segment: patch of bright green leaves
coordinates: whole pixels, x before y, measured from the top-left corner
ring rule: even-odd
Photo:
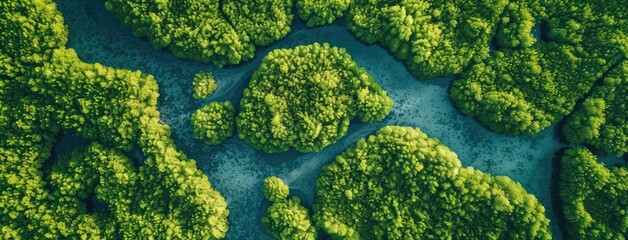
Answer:
[[[329,24],[333,22],[338,18],[343,16],[345,11],[347,10],[352,1],[353,0],[298,0],[296,2],[298,14],[301,19],[306,22],[307,26],[311,27]]]
[[[568,120],[563,130],[569,142],[576,144],[586,144],[605,153],[611,153],[620,156],[628,152],[628,61],[624,60],[619,66],[609,72],[601,86],[594,86],[591,94]]]
[[[493,130],[514,135],[529,134],[534,134],[556,122],[572,111],[577,99],[589,90],[597,78],[601,76],[595,69],[600,67],[596,61],[592,62],[576,56],[583,54],[581,50],[568,46],[549,43],[535,48],[529,48],[522,50],[504,50],[496,53],[487,62],[473,65],[469,71],[463,74],[461,79],[454,81],[450,90],[452,99],[463,113],[473,116]],[[575,78],[582,82],[574,82]]]
[[[274,176],[264,179],[264,196],[273,203],[262,218],[262,222],[267,231],[276,239],[287,240],[291,240],[295,239],[302,240],[312,240],[316,239],[317,233],[307,209],[300,204],[300,199],[297,197],[288,198],[289,190],[288,186],[280,179]]]
[[[420,78],[429,78],[454,75],[461,73],[465,67],[472,63],[480,61],[489,57],[489,44],[492,38],[491,33],[495,30],[500,19],[500,14],[506,6],[509,1],[499,0],[475,1],[471,0],[455,1],[428,1],[424,0],[392,1],[354,0],[347,17],[347,27],[360,39],[368,43],[378,43],[388,48],[398,58],[404,61],[412,73]]]
[[[48,179],[51,190],[49,197],[51,208],[54,212],[53,219],[58,223],[54,229],[59,230],[59,235],[68,238],[98,239],[116,237],[128,239],[145,238],[149,236],[167,236],[173,238],[184,238],[202,236],[213,238],[221,236],[224,229],[215,229],[208,232],[202,232],[209,230],[201,227],[212,215],[198,207],[196,209],[172,208],[173,214],[199,214],[190,220],[186,220],[182,217],[172,218],[176,215],[164,214],[162,206],[164,199],[147,193],[161,188],[155,188],[154,184],[141,179],[152,179],[156,173],[145,168],[137,171],[130,160],[121,152],[107,148],[100,144],[95,143],[86,148],[74,151],[71,155],[63,157],[54,164]],[[94,200],[87,199],[91,195],[95,196],[95,201],[105,206],[100,207],[96,206],[92,213],[87,211],[86,202]],[[222,198],[211,198],[214,211],[216,206],[226,207],[226,201]],[[179,201],[188,201],[173,195],[168,197],[172,203]],[[181,229],[188,224],[191,224],[201,229]]]
[[[361,140],[336,158],[334,162],[324,167],[316,184],[317,190],[314,206],[314,219],[318,227],[322,228],[334,238],[343,239],[408,239],[415,238],[454,239],[551,239],[549,221],[544,213],[544,208],[533,195],[527,193],[521,185],[503,176],[494,177],[469,167],[463,168],[455,153],[436,139],[431,138],[416,128],[388,126],[383,128],[373,135]]]
[[[265,179],[264,178],[263,186],[263,190],[265,198],[273,202],[279,201],[287,198],[289,194],[289,188],[280,178],[273,176]]]
[[[81,62],[74,50],[65,48],[67,33],[61,15],[51,0],[0,1],[0,26],[2,42],[0,46],[0,136],[0,229],[4,238],[40,239],[45,238],[82,238],[87,239],[108,238],[135,239],[160,237],[175,239],[218,239],[224,237],[228,228],[226,201],[211,185],[206,176],[196,166],[196,162],[178,151],[170,135],[169,127],[161,123],[157,108],[158,88],[154,77],[137,72]],[[44,164],[50,157],[56,136],[63,130],[75,133],[96,143],[54,163],[53,168],[44,175]],[[146,157],[143,164],[136,169],[123,153],[139,147]],[[87,212],[85,202],[90,195],[106,206],[104,211]]]
[[[492,53],[491,57],[473,65],[459,79],[454,81],[451,88],[451,97],[462,112],[476,118],[490,129],[512,135],[534,134],[559,121],[573,111],[577,101],[586,95],[601,77],[626,56],[628,24],[628,1],[562,1],[532,2],[513,10],[509,8],[505,12],[508,21],[502,21],[497,34],[498,49]],[[528,33],[532,23],[543,25],[544,42],[531,45]],[[598,116],[604,109],[591,109],[602,107],[599,100],[590,99],[585,104],[592,115]],[[566,133],[573,141],[577,138],[589,138],[596,135],[593,129],[587,129],[588,136],[572,137],[579,134],[568,127]],[[582,114],[576,114],[575,121],[582,121]],[[613,137],[620,135],[617,131],[611,130]],[[598,125],[597,120],[588,123]]]
[[[193,85],[194,92],[192,96],[196,99],[204,99],[210,96],[215,92],[218,87],[213,74],[211,73],[201,71],[194,76]]]
[[[288,151],[291,147],[301,152],[315,152],[335,142],[346,134],[351,120],[356,118],[363,122],[371,122],[381,120],[391,111],[393,103],[386,93],[363,68],[357,66],[345,49],[331,47],[327,44],[314,44],[290,49],[273,50],[263,59],[261,65],[253,74],[249,85],[245,90],[240,104],[241,110],[237,118],[237,125],[240,138],[254,147],[270,153]]]
[[[233,135],[235,128],[235,110],[231,102],[226,101],[224,102],[213,102],[205,106],[198,110],[192,115],[191,120],[193,128],[194,136],[196,139],[200,140],[209,145],[216,145],[221,143]]]
[[[156,48],[168,48],[178,57],[221,66],[228,64],[237,64],[252,58],[256,47],[270,44],[286,36],[289,31],[293,16],[292,11],[292,0],[265,0],[259,1],[237,0],[224,1],[214,0],[172,0],[168,1],[154,0],[106,0],[105,4],[106,8],[111,11],[126,25],[132,28],[135,35],[140,36],[146,36]]]
[[[562,166],[560,175],[559,192],[567,227],[567,232],[572,239],[625,239],[628,234],[628,223],[626,209],[628,209],[628,172],[624,167],[608,169],[602,164],[597,162],[597,157],[585,148],[574,148],[566,150],[561,162]]]
[[[395,1],[353,0],[347,9],[347,27],[360,39],[368,43],[378,43],[388,48],[397,58],[401,59],[415,76],[423,79],[463,74],[460,78],[454,81],[451,88],[451,97],[462,112],[476,118],[490,129],[511,135],[533,135],[559,121],[573,111],[577,101],[588,93],[597,80],[609,71],[610,67],[625,58],[628,51],[628,3],[624,0],[602,2],[593,0],[543,1],[534,0],[526,1],[493,0],[485,1],[435,1],[417,0]],[[325,5],[311,4],[313,9],[331,9],[337,4],[333,1]],[[532,33],[535,26],[541,26],[537,37],[544,39],[540,43]]]

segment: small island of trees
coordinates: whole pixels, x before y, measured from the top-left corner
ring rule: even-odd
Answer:
[[[237,119],[237,127],[240,138],[254,147],[270,153],[283,152],[293,148],[301,152],[316,152],[335,142],[346,134],[351,120],[356,118],[363,122],[371,122],[381,120],[391,111],[393,104],[392,100],[365,69],[359,67],[345,50],[325,44],[314,44],[288,49],[274,50],[263,59],[259,68],[254,72],[248,87],[244,91],[240,105],[241,109]]]

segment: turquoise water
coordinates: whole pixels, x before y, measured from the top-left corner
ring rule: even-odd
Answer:
[[[159,108],[163,121],[172,127],[173,137],[179,148],[197,161],[199,167],[208,175],[211,182],[227,199],[230,211],[228,239],[267,239],[259,220],[265,204],[261,189],[262,180],[268,176],[275,175],[283,179],[308,206],[314,199],[315,182],[322,166],[332,161],[334,157],[361,138],[386,125],[401,125],[418,127],[430,136],[439,139],[457,153],[464,166],[470,166],[494,175],[505,175],[519,182],[545,206],[547,216],[551,219],[554,239],[561,239],[550,191],[555,152],[565,146],[559,142],[555,127],[551,127],[532,137],[511,137],[491,132],[472,119],[462,115],[454,108],[447,94],[447,88],[452,78],[418,80],[411,76],[405,67],[380,46],[368,46],[358,41],[339,23],[329,26],[311,29],[305,28],[302,23],[295,21],[293,30],[287,38],[268,47],[259,49],[252,61],[233,67],[218,69],[214,66],[181,60],[166,51],[155,50],[146,39],[136,37],[106,10],[102,0],[57,0],[59,9],[63,14],[70,31],[69,47],[75,48],[82,61],[97,62],[110,66],[142,71],[154,75],[160,86]],[[230,100],[238,105],[242,90],[248,83],[250,75],[259,64],[263,56],[272,49],[292,47],[315,42],[327,42],[334,46],[346,48],[358,64],[368,70],[395,101],[395,108],[384,121],[369,125],[353,123],[346,137],[318,153],[304,154],[293,152],[278,154],[265,154],[250,147],[235,136],[219,146],[207,146],[194,139],[189,118],[195,110],[212,101]],[[215,74],[219,87],[215,95],[202,101],[192,99],[192,81],[194,74],[201,70],[210,71]],[[63,140],[64,144],[79,140],[71,138]]]

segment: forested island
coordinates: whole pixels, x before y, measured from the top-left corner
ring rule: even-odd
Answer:
[[[108,0],[99,2],[114,20],[155,51],[190,62],[195,74],[177,85],[186,85],[185,96],[192,112],[178,115],[182,125],[164,117],[164,80],[142,70],[85,61],[59,6],[63,0],[9,0],[0,2],[0,235],[7,239],[624,239],[628,237],[628,175],[623,164],[605,164],[602,160],[614,156],[617,160],[628,156],[628,1]],[[332,26],[347,32],[362,45],[384,49],[415,81],[444,81],[448,97],[445,102],[478,123],[483,131],[520,142],[548,133],[559,140],[556,153],[543,159],[552,169],[551,206],[511,175],[516,173],[468,165],[462,159],[479,158],[421,127],[423,118],[406,122],[406,101],[429,104],[418,95],[396,93],[407,89],[391,86],[392,80],[354,56],[356,52],[326,41],[299,42],[274,47],[298,30],[301,33]],[[235,152],[254,153],[252,159],[275,159],[258,165],[239,166],[246,170],[253,169],[255,192],[235,192],[259,212],[231,208],[243,204],[230,189],[228,193],[222,179],[238,179],[248,173],[223,168],[211,169],[211,159],[229,150],[235,141],[249,147]],[[219,69],[247,68],[243,82],[227,81]],[[67,151],[57,152],[63,136],[76,136],[81,142]],[[203,145],[204,154],[192,153],[188,144]],[[316,168],[306,177],[295,173],[298,168]],[[459,125],[442,124],[448,131],[464,131]],[[244,211],[257,225],[239,221]],[[214,176],[221,169],[224,175],[216,186]],[[484,144],[482,140],[465,143],[470,148]]]

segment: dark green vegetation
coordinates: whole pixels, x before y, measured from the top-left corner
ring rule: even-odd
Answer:
[[[201,71],[194,76],[193,85],[194,92],[192,96],[196,99],[204,99],[210,96],[215,92],[218,87],[213,74],[211,73]]]
[[[347,10],[352,0],[298,0],[296,3],[299,17],[310,27],[323,25],[332,23],[338,18],[343,16],[345,11]]]
[[[293,0],[266,0],[260,1],[238,0],[223,1],[213,0],[177,0],[169,1],[147,0],[105,0],[105,6],[112,12],[126,25],[132,28],[135,35],[147,37],[155,48],[168,48],[178,57],[221,66],[228,64],[237,64],[250,59],[254,56],[256,46],[265,46],[285,37],[290,31],[293,18]],[[322,1],[318,0],[299,0],[297,3],[299,16],[307,22],[309,26],[322,25],[333,22],[337,17],[341,17],[349,5],[349,0]]]
[[[332,236],[341,239],[408,239],[412,238],[447,239],[550,239],[549,222],[544,213],[544,208],[533,195],[527,193],[520,184],[514,182],[507,177],[494,177],[471,168],[463,168],[455,153],[435,139],[429,137],[416,128],[388,126],[382,129],[370,137],[363,139],[336,158],[334,162],[324,167],[320,177],[317,181],[317,192],[314,204],[314,219],[318,227],[322,228]]]
[[[567,222],[567,230],[571,238],[576,239],[625,239],[628,234],[628,218],[626,210],[628,209],[628,171],[624,168],[607,169],[604,165],[597,162],[597,158],[585,148],[567,149],[562,159],[562,166],[559,185],[563,211]]]
[[[68,34],[61,15],[52,1],[0,1],[0,117],[0,225],[5,238],[37,239],[42,238],[135,238],[158,237],[188,239],[194,238],[215,239],[224,237],[228,228],[226,202],[220,194],[213,189],[206,176],[196,167],[196,163],[177,150],[170,136],[170,128],[161,123],[157,109],[158,87],[154,77],[140,73],[82,62],[73,50],[65,48]],[[51,159],[51,151],[56,137],[61,131],[72,132],[97,143],[57,161]],[[140,147],[146,158],[138,168],[131,165],[123,153]],[[95,212],[88,211],[86,200],[90,195],[106,206]],[[53,170],[43,170],[50,160],[54,165]]]
[[[208,0],[178,0],[168,1],[146,0],[107,0],[104,5],[126,24],[133,29],[133,33],[138,36],[146,36],[156,48],[168,48],[178,57],[221,66],[227,64],[237,64],[253,57],[256,46],[267,45],[286,36],[290,30],[290,26],[293,17],[292,10],[292,1],[286,0],[265,0],[261,1],[233,0],[228,1]]]
[[[138,172],[123,152],[108,148],[95,142],[87,148],[77,150],[70,155],[62,158],[54,164],[48,178],[51,191],[48,196],[51,201],[52,219],[43,219],[51,222],[55,221],[57,226],[51,225],[57,232],[38,232],[32,235],[16,232],[16,237],[20,235],[53,237],[85,238],[83,239],[109,238],[138,239],[150,236],[165,236],[172,238],[188,239],[200,236],[211,238],[221,238],[227,229],[225,220],[219,220],[228,214],[225,200],[214,191],[202,191],[201,194],[212,194],[208,196],[198,196],[194,198],[208,198],[209,201],[192,200],[199,205],[189,208],[177,208],[169,209],[164,206],[163,196],[167,196],[175,204],[187,204],[187,197],[178,197],[173,194],[161,192],[152,193],[153,189],[161,189],[152,182],[160,179],[154,170],[143,169]],[[86,204],[89,195],[94,195],[98,202],[107,206],[89,213]],[[213,204],[209,209],[201,204]],[[164,214],[167,208],[173,214]],[[196,182],[189,187],[195,187]],[[186,219],[188,213],[191,219]]]
[[[573,111],[577,101],[585,96],[599,79],[616,64],[626,58],[628,23],[628,1],[623,0],[611,1],[577,1],[552,1],[528,6],[522,5],[519,12],[515,12],[506,25],[518,38],[499,40],[502,29],[498,29],[497,49],[489,58],[471,66],[451,87],[451,97],[462,112],[474,117],[493,130],[513,135],[528,134],[535,134],[566,116]],[[542,24],[544,33],[544,41],[530,46],[529,27],[531,23]],[[588,106],[600,106],[589,101]]]
[[[605,153],[611,153],[620,156],[628,152],[628,61],[624,60],[621,65],[614,69],[605,77],[602,85],[594,87],[591,94],[568,121],[564,127],[564,132],[567,138],[571,143],[589,145]]]
[[[66,48],[67,34],[62,18],[50,0],[8,1],[0,3],[0,193],[0,227],[3,238],[113,238],[128,239],[147,238],[212,239],[224,237],[227,230],[226,202],[192,160],[177,150],[157,110],[157,83],[150,75],[83,62],[72,49]],[[451,89],[451,95],[461,111],[475,117],[491,129],[513,135],[534,134],[574,112],[563,128],[569,142],[616,155],[626,154],[626,55],[628,48],[626,37],[626,1],[481,1],[296,1],[298,15],[310,26],[327,24],[346,14],[350,30],[365,42],[382,44],[403,60],[417,77],[431,77],[462,74]],[[315,207],[317,224],[335,237],[402,238],[549,238],[547,220],[539,203],[520,186],[504,177],[494,177],[463,167],[449,149],[415,129],[389,127],[348,150],[324,170]],[[270,153],[294,148],[302,152],[317,151],[343,137],[352,118],[368,122],[385,118],[393,103],[365,71],[356,66],[342,49],[314,45],[272,52],[254,76],[243,100],[242,136],[253,145]],[[289,33],[293,1],[106,1],[107,6],[139,35],[147,36],[157,48],[170,48],[177,56],[220,65],[240,63],[252,57],[256,46],[268,45]],[[575,148],[565,154],[560,192],[571,238],[589,239],[622,239],[627,235],[625,169],[604,169],[587,149]],[[265,196],[273,202],[262,222],[277,239],[316,238],[312,220],[298,198],[288,198],[289,188],[276,177],[265,181]],[[230,103],[212,103],[193,116],[196,134],[212,145],[220,143],[234,132],[234,110]],[[79,135],[92,143],[62,157],[50,156],[56,139],[62,132]],[[217,88],[211,74],[200,73],[194,84],[196,98],[206,97]],[[143,152],[146,158],[132,161],[126,156],[130,151]],[[541,26],[542,38],[539,42],[530,32],[536,24]]]
[[[273,202],[276,202],[287,198],[289,194],[289,188],[280,178],[273,176],[265,178],[263,184],[263,190],[265,198]]]
[[[284,184],[282,180],[274,176],[264,179],[264,194],[267,199],[273,202],[261,220],[267,230],[274,238],[284,240],[312,240],[316,239],[317,233],[307,209],[300,204],[300,200],[296,197],[288,198],[289,190],[288,186]]]
[[[455,81],[451,88],[451,97],[462,112],[476,118],[492,130],[513,135],[535,134],[571,113],[577,101],[590,91],[595,82],[615,64],[625,58],[628,46],[625,34],[628,30],[628,2],[624,0],[610,1],[575,0],[567,1],[510,1],[504,0],[474,1],[387,1],[355,0],[349,8],[347,23],[349,29],[359,38],[369,43],[379,43],[392,51],[394,55],[405,62],[411,72],[419,78],[429,78],[462,74],[461,78]],[[537,43],[531,31],[535,25],[543,26],[543,42]],[[495,52],[489,51],[491,44]]]
[[[489,57],[489,44],[491,40],[491,33],[497,28],[500,14],[509,2],[504,0],[469,1],[428,1],[422,0],[396,1],[354,0],[348,15],[347,26],[357,37],[368,43],[378,43],[390,49],[396,57],[404,61],[412,73],[421,78],[429,78],[445,76],[461,73],[463,69],[471,63],[480,61]]]
[[[455,81],[451,89],[451,97],[462,112],[477,119],[492,130],[512,135],[532,135],[559,121],[572,112],[576,104],[612,66],[626,57],[628,42],[625,34],[628,30],[628,0],[605,1],[583,0],[517,1],[499,0],[475,1],[433,1],[419,0],[397,1],[353,0],[300,0],[296,2],[298,15],[310,26],[326,25],[347,14],[347,27],[360,39],[368,43],[378,43],[388,48],[394,55],[405,63],[413,74],[420,78],[431,78],[462,74],[461,78]],[[240,36],[246,31],[251,39],[269,32],[271,36],[261,37],[267,41],[255,42],[255,45],[265,45],[286,35],[291,21],[291,1],[267,3],[267,7],[253,8],[244,3],[243,11],[229,10],[242,1],[228,1],[220,10],[217,1],[194,7],[176,7],[178,2],[159,8],[157,3],[126,3],[118,6],[110,0],[108,6],[140,35],[161,34],[166,36],[177,35],[179,40],[165,40],[177,55],[182,56],[176,46],[176,42],[187,42],[181,46],[201,45],[210,52],[204,55],[227,56],[231,61],[211,61],[217,64],[238,63],[251,57],[255,48]],[[207,24],[199,19],[219,19],[223,14],[231,20],[210,30],[201,31]],[[194,13],[208,13],[204,18],[190,18],[187,28],[175,24]],[[542,26],[543,41],[538,43],[532,33],[533,26]],[[247,12],[251,21],[234,21],[234,13]],[[200,33],[208,35],[199,39],[213,38],[212,44],[188,43],[197,40]],[[221,49],[220,54],[213,54],[210,49]],[[245,26],[227,30],[234,24]],[[272,21],[267,17],[272,8]],[[164,45],[152,40],[157,47]],[[157,14],[155,9],[166,9]],[[220,47],[211,47],[220,41]],[[204,56],[196,53],[189,56]]]
[[[534,134],[559,121],[573,111],[577,101],[590,91],[596,80],[609,71],[612,66],[626,57],[628,42],[625,34],[628,30],[628,2],[624,0],[610,1],[575,0],[565,1],[510,1],[504,0],[474,1],[388,1],[354,0],[348,8],[347,27],[359,38],[368,43],[378,43],[386,47],[398,58],[405,62],[411,72],[419,78],[430,78],[462,74],[461,78],[455,81],[451,89],[451,97],[462,112],[476,118],[492,130],[513,135]],[[537,43],[531,31],[535,25],[542,26],[544,41]],[[334,18],[324,17],[327,21],[301,14],[308,21],[308,25],[319,25],[325,22],[331,22]],[[326,8],[312,3],[318,9],[326,10],[347,8],[343,4],[329,3]],[[491,53],[491,44],[495,51]],[[333,16],[321,14],[317,16]]]
[[[237,118],[237,125],[240,138],[254,147],[270,153],[286,151],[293,148],[301,152],[315,152],[335,142],[347,133],[351,119],[356,118],[363,122],[371,122],[381,120],[391,111],[393,103],[386,93],[363,68],[357,66],[346,50],[323,44],[315,44],[289,49],[274,50],[263,59],[259,68],[254,72],[249,85],[245,90],[240,104],[241,110]]]
[[[235,110],[231,102],[226,101],[224,102],[213,102],[196,111],[192,116],[191,119],[195,138],[209,145],[216,145],[221,143],[233,135],[235,131]]]

